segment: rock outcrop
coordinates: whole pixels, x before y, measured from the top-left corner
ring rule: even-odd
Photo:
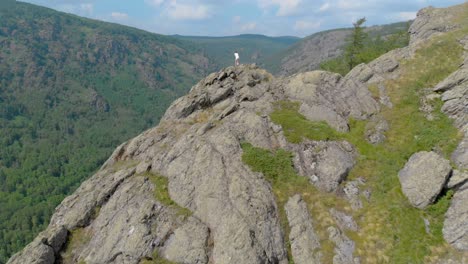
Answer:
[[[300,145],[292,146],[294,154],[293,162],[300,175],[308,177],[311,183],[312,183],[320,189],[329,192],[335,191],[339,185],[346,177],[351,169],[354,167],[356,152],[351,144],[345,141],[341,142],[306,141]]]
[[[443,229],[443,233],[445,240],[458,249],[464,251],[468,250],[468,188],[468,184],[464,184],[455,194],[452,199],[451,205],[448,210],[446,214],[446,218]]]
[[[409,30],[411,37],[410,44],[414,44],[420,42],[427,41],[431,37],[435,35],[447,32],[455,29],[458,25],[454,22],[454,18],[458,12],[456,10],[460,8],[459,6],[455,6],[450,8],[442,9],[437,9],[433,7],[428,7],[423,9],[419,11],[417,15],[417,19],[413,22]]]
[[[461,186],[468,182],[468,171],[466,170],[462,171],[458,170],[453,170],[452,174],[446,187],[450,189],[456,189]]]
[[[298,73],[316,70],[320,68],[320,64],[325,61],[336,58],[343,54],[346,40],[352,33],[352,29],[337,29],[316,33],[303,39],[292,46],[282,55],[280,68],[278,74],[281,76],[287,76]],[[389,25],[368,27],[364,30],[369,34],[374,35],[378,35],[384,38],[389,35],[406,29],[406,23],[398,23]]]
[[[67,251],[67,259],[89,263],[137,263],[142,259],[151,259],[153,251],[170,260],[183,263],[205,263],[209,260],[218,263],[286,263],[287,258],[275,200],[269,184],[261,174],[252,172],[242,161],[241,142],[248,142],[258,147],[272,150],[278,147],[297,151],[300,158],[294,165],[301,174],[310,178],[321,190],[334,191],[353,166],[357,151],[347,142],[309,142],[299,145],[287,143],[280,126],[273,123],[267,115],[274,109],[274,102],[281,100],[295,100],[306,106],[313,107],[318,104],[329,107],[337,118],[341,119],[345,129],[348,117],[366,118],[380,108],[363,85],[331,73],[319,72],[298,75],[285,80],[277,80],[265,71],[253,66],[231,67],[207,77],[192,88],[190,93],[174,102],[164,116],[159,126],[119,146],[97,174],[84,183],[74,194],[63,201],[52,218],[48,231],[60,226],[71,232],[79,229],[91,236],[78,247]],[[158,185],[153,183],[148,175],[161,175],[167,178],[170,197],[176,204],[191,211],[193,215],[185,219],[178,216],[177,210],[158,201],[153,194]],[[46,244],[31,245],[40,252],[48,264],[65,257],[49,253]],[[11,259],[11,263],[20,263],[26,259],[20,254]],[[301,83],[316,90],[303,89]],[[311,163],[317,164],[314,169],[307,168]],[[187,245],[186,239],[193,241]]]
[[[319,251],[320,247],[318,236],[314,230],[313,223],[308,210],[307,205],[301,198],[299,194],[290,198],[285,206],[285,210],[287,215],[290,228],[291,229],[289,237],[291,243],[291,247],[294,263],[301,264],[317,264],[321,263],[320,259],[321,255]]]
[[[360,264],[360,258],[353,258],[353,253],[355,249],[355,243],[350,239],[340,230],[334,227],[329,227],[327,230],[329,234],[329,239],[336,245],[335,250],[335,255],[333,258],[333,264]]]
[[[411,156],[404,168],[399,173],[399,177],[403,192],[407,197],[412,205],[422,209],[434,202],[445,185],[450,175],[452,169],[448,160],[433,152],[419,152]]]

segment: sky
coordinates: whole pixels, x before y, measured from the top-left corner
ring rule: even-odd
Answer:
[[[271,36],[297,36],[302,37],[310,35],[316,32],[335,28],[350,27],[354,21],[365,16],[367,20],[366,26],[378,25],[414,19],[418,10],[426,6],[443,7],[464,3],[466,0],[20,0],[27,2],[90,18],[127,25],[156,33],[170,35],[174,34],[204,36],[228,36],[242,34],[261,34]]]

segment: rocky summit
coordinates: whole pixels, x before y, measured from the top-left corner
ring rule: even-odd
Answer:
[[[8,260],[10,264],[96,263],[318,263],[468,263],[468,195],[466,148],[468,138],[467,109],[468,77],[466,73],[468,55],[466,18],[468,4],[444,9],[428,8],[421,11],[410,30],[412,37],[410,46],[390,52],[370,63],[357,66],[347,76],[316,70],[278,79],[254,65],[229,67],[208,76],[170,106],[159,125],[120,145],[100,169],[57,207],[48,228],[23,250]],[[446,122],[456,135],[437,140],[438,134],[413,123],[420,122],[436,129]],[[403,97],[414,87],[414,96],[431,107],[420,109],[418,100]],[[444,74],[433,78],[430,69],[444,66]],[[437,61],[433,64],[430,59],[438,54]],[[458,53],[445,55],[450,50]]]

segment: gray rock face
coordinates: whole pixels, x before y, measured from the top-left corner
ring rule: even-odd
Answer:
[[[450,31],[454,29],[457,25],[453,21],[456,10],[460,6],[455,6],[450,8],[442,9],[438,9],[431,7],[425,8],[419,11],[417,15],[417,19],[412,23],[409,30],[411,38],[410,41],[410,45],[427,40],[434,35]]]
[[[321,263],[320,260],[321,255],[319,251],[320,249],[319,239],[314,230],[313,224],[306,204],[299,194],[289,198],[289,199],[285,206],[285,209],[290,227],[291,229],[289,237],[291,243],[291,247],[294,263],[299,264],[316,264]]]
[[[468,69],[464,68],[460,68],[462,69],[456,71],[450,75],[448,77],[438,84],[436,86],[433,91],[440,92],[444,92],[452,89],[468,81]],[[450,98],[456,97],[457,92],[452,95],[449,95]]]
[[[442,189],[445,185],[451,171],[451,167],[449,161],[445,159],[433,152],[418,152],[410,157],[404,168],[399,173],[399,177],[403,192],[407,197],[412,205],[418,208],[423,209],[434,201],[440,193]]]
[[[442,91],[443,93],[441,98],[444,103],[442,111],[454,120],[455,125],[464,132],[464,137],[452,155],[452,161],[461,169],[468,169],[468,69],[466,64],[461,68],[452,74],[434,88],[435,91]],[[467,53],[468,50],[465,50],[465,58],[468,58]]]
[[[155,245],[159,241],[164,241],[164,237],[171,232],[170,228],[179,225],[173,212],[155,201],[154,198],[154,188],[147,178],[141,177],[132,177],[123,182],[121,186],[114,192],[107,203],[103,205],[96,219],[89,224],[86,228],[87,232],[93,234],[79,252],[74,252],[75,260],[83,260],[87,263],[139,263],[140,259],[146,256],[151,256]]]
[[[22,252],[15,255],[7,262],[10,264],[22,264],[26,263],[37,264],[50,264],[55,263],[55,257],[53,249],[45,244],[39,241],[35,240],[25,248]]]
[[[327,192],[335,191],[340,183],[344,180],[354,165],[355,161],[354,160],[356,153],[352,145],[346,141],[338,142],[323,142],[306,141],[298,145],[291,146],[291,148],[295,154],[293,159],[294,165],[300,175],[308,177],[312,183],[320,189]]]
[[[353,74],[343,78],[337,74],[321,71],[313,71],[299,74],[280,80],[276,84],[279,88],[283,90],[286,99],[301,102],[300,112],[307,118],[312,121],[324,121],[337,130],[344,132],[349,130],[347,122],[348,118],[365,119],[378,112],[380,109],[378,102],[373,98],[366,86],[362,83],[353,79]]]
[[[169,260],[178,263],[187,263],[200,264],[208,262],[207,250],[208,246],[209,231],[206,226],[195,218],[191,217],[184,225],[174,231],[174,233],[167,241],[162,249],[160,255]]]
[[[346,182],[345,186],[343,188],[344,197],[348,200],[351,205],[352,209],[357,210],[362,208],[363,206],[360,196],[361,193],[365,195],[366,197],[371,195],[369,190],[361,191],[361,187],[360,186],[364,184],[364,183],[363,179],[359,178],[358,179]]]
[[[217,89],[209,87],[215,85],[209,77],[193,88],[191,94],[174,103],[166,114],[164,123],[170,124],[167,130],[154,129],[128,143],[120,158],[142,160],[150,167],[153,172],[167,176],[169,180],[169,190],[171,197],[176,203],[193,211],[195,216],[210,229],[213,243],[210,259],[217,263],[283,263],[287,260],[275,202],[269,186],[262,175],[252,172],[241,160],[242,151],[239,141],[244,140],[262,148],[270,149],[274,146],[285,146],[285,140],[280,131],[266,118],[256,114],[260,105],[269,109],[270,96],[266,91],[268,84],[249,82],[259,77],[263,71],[249,66],[243,66],[235,69],[236,80],[242,84],[236,83],[230,86],[234,90],[230,96],[225,95],[216,100],[207,100],[211,105],[198,104],[198,97],[212,98],[223,83],[218,83]],[[191,97],[193,102],[201,107],[212,108],[212,112],[189,106]],[[229,114],[219,115],[233,105],[239,105]],[[208,129],[204,126],[210,122],[215,125]],[[253,84],[257,92],[249,92]],[[179,109],[193,109],[187,112]],[[229,81],[226,76],[222,81]],[[170,250],[163,253],[170,254]]]
[[[468,171],[464,170],[464,171],[457,170],[453,170],[452,175],[450,178],[448,183],[447,184],[447,188],[451,189],[455,189],[463,185],[467,182],[468,182]]]
[[[353,216],[348,215],[333,208],[330,208],[330,213],[341,230],[345,230],[358,231],[358,226],[357,224],[352,217]]]
[[[465,184],[455,193],[452,199],[451,204],[446,214],[444,223],[443,232],[444,237],[447,242],[457,249],[467,251],[468,249],[468,184]]]
[[[343,233],[338,229],[334,227],[329,227],[327,230],[329,234],[329,239],[336,245],[335,250],[335,255],[333,258],[333,264],[359,264],[360,262],[359,258],[354,258],[353,253],[355,249],[355,243],[351,240]]]
[[[465,134],[464,132],[464,137],[455,150],[451,155],[451,159],[456,165],[459,169],[468,169],[468,125],[464,125]]]
[[[386,138],[385,134],[384,134],[389,128],[388,122],[384,119],[382,118],[374,117],[370,119],[370,120],[366,125],[366,129],[365,134],[367,141],[373,144],[378,144],[384,142]]]
[[[57,208],[51,220],[51,226],[65,226],[69,231],[77,227],[84,227],[89,221],[95,208],[100,206],[105,203],[110,196],[111,196],[124,180],[130,177],[134,174],[135,170],[133,168],[116,172],[109,170],[99,171],[95,176],[84,182],[75,193],[65,199]]]
[[[8,262],[12,264],[22,264],[26,263],[37,264],[45,264],[54,263],[57,259],[57,255],[66,241],[68,231],[62,226],[60,226],[45,231],[39,234],[37,238],[21,252],[13,256]]]

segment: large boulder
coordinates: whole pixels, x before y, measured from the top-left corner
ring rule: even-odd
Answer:
[[[406,195],[412,205],[418,208],[422,209],[434,202],[445,185],[450,174],[451,170],[450,162],[434,152],[419,152],[411,156],[409,160],[404,167],[399,173],[399,177],[403,193]]]
[[[444,223],[443,232],[444,237],[446,241],[456,248],[460,250],[468,251],[468,183],[462,186],[454,195],[452,199],[451,204],[446,214]]]

